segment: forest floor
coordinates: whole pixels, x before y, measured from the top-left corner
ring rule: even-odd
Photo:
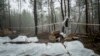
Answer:
[[[86,40],[86,38],[82,37],[79,38],[81,39],[77,39],[82,42],[82,43],[85,47],[93,50],[97,53],[100,54],[100,42],[94,43],[91,42],[91,40]],[[50,42],[48,38],[50,34],[51,33],[45,32],[43,33],[38,34],[39,39],[38,43],[46,43]],[[88,39],[88,38],[87,37],[87,39]],[[72,39],[72,41],[73,41],[73,40]]]
[[[11,39],[8,37],[0,37],[0,56],[100,56],[100,55],[97,55],[93,50],[85,48],[83,43],[77,40],[68,42],[69,41],[65,41],[64,43],[57,42],[53,43],[49,41],[48,36],[49,38],[50,33],[45,32],[43,33],[38,34],[38,36],[36,37],[30,37],[30,38],[24,35],[25,36],[20,35],[15,38],[16,39]]]
[[[49,38],[48,38],[50,34],[49,32],[43,32],[45,33],[41,33],[36,36],[39,38],[39,43],[45,43],[49,42]]]

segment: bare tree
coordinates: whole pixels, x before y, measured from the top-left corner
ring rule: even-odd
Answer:
[[[99,0],[98,1],[98,13],[99,25],[100,23],[100,5]],[[100,25],[99,27],[99,32],[100,30]]]
[[[8,4],[9,16],[9,25],[11,31],[11,22],[10,11],[10,0],[8,0]]]
[[[61,8],[62,20],[64,20],[64,13],[63,4],[63,0],[61,0]],[[62,32],[64,32],[64,25],[62,28]],[[65,1],[66,0],[64,0],[64,1]]]
[[[51,23],[50,16],[50,0],[48,0],[48,23],[50,24]],[[49,26],[49,33],[51,31],[50,27],[52,26]]]
[[[61,8],[62,18],[64,21],[64,13],[63,4],[63,0],[61,0]]]
[[[53,0],[50,0],[50,4],[51,16],[51,23],[55,23],[55,18],[56,20],[54,8],[54,4]],[[54,32],[55,28],[55,25],[56,24],[52,25],[52,29]]]
[[[19,32],[21,32],[21,27],[22,23],[21,18],[21,3],[22,1],[21,0],[17,0],[18,4],[19,12],[19,20],[18,18],[19,22],[18,21],[19,25]]]
[[[68,17],[70,20],[70,0],[67,0],[68,4]]]
[[[86,24],[88,24],[88,0],[85,0],[85,4],[86,8],[85,12],[86,18]],[[89,31],[88,26],[88,25],[86,25],[86,33],[88,33],[88,29]]]
[[[37,17],[37,0],[34,0],[34,16],[35,28],[35,35],[37,35],[38,28],[37,27],[37,22],[38,24]]]

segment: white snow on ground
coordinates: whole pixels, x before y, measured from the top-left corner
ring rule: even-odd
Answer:
[[[18,37],[12,40],[12,42],[17,42],[22,41],[26,41],[27,37],[28,36],[18,36]]]
[[[29,38],[26,36],[18,36],[18,37],[10,41],[15,42],[38,42],[39,41],[37,37],[29,37]]]
[[[43,53],[46,55],[52,55],[50,56],[56,55],[54,56],[58,55],[62,55],[66,53],[67,53],[64,46],[60,43],[48,43],[48,45],[46,47],[46,51]]]
[[[60,43],[47,43],[49,44],[41,43],[32,43],[34,42],[27,44],[11,44],[9,43],[0,45],[0,56],[92,56],[93,55],[98,56],[100,55],[96,55],[92,50],[88,49],[86,49],[80,41],[72,41],[70,42],[64,42],[64,44]],[[25,39],[22,37],[27,37],[25,36],[19,36],[18,38],[16,38],[18,41],[21,40]],[[0,38],[1,41],[5,39],[1,38]],[[30,41],[31,39],[32,38],[33,40],[33,37],[31,37],[30,36]],[[20,39],[19,37],[20,37],[22,38]],[[26,39],[28,39],[28,38],[24,38]]]
[[[64,45],[66,46],[66,50],[68,50],[71,55],[72,56],[90,56],[95,55],[95,54],[92,50],[84,48],[83,44],[79,41],[73,41],[71,42],[65,42]]]
[[[5,37],[0,37],[0,43],[7,42],[11,41],[9,40],[11,39],[7,36]]]
[[[39,41],[37,37],[29,37],[29,39],[28,37],[26,41],[31,42],[38,42]]]
[[[29,44],[21,44],[23,45],[17,44],[8,44],[0,46],[0,56],[23,56],[27,55],[34,56],[43,56],[48,55],[52,56],[61,55],[66,55],[66,50],[61,43],[57,43],[53,44],[54,43],[49,43],[48,45],[44,44],[41,44],[37,43],[39,44],[35,43],[31,43]]]
[[[2,48],[3,50],[0,50],[0,56],[23,56],[27,55],[36,56],[41,56],[41,52],[42,54],[45,49],[46,45],[45,44],[41,44],[31,43],[29,44],[24,44],[20,45],[20,44],[18,45],[14,44],[10,44],[2,46]],[[1,49],[1,46],[0,48]]]

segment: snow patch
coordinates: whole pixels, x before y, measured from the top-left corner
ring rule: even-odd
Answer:
[[[64,42],[64,46],[65,45],[67,49],[71,50],[76,49],[83,49],[84,47],[84,45],[79,41],[72,41],[70,42]]]
[[[26,36],[18,36],[18,37],[12,40],[12,42],[38,42],[39,41],[37,37],[29,37],[29,38]]]
[[[73,40],[73,42],[67,42],[63,43],[66,45],[66,49],[63,45],[64,44],[58,43],[48,43],[47,45],[44,43],[37,43],[23,44],[9,44],[1,45],[0,48],[0,56],[29,56],[27,55],[32,56],[71,56],[69,55],[73,56],[91,56],[96,54],[92,51],[92,50],[84,48],[83,44],[81,47],[81,43],[79,41],[75,41],[75,44]],[[79,47],[77,46],[74,45],[79,45]],[[65,44],[68,43],[68,45]],[[72,46],[73,44],[73,48]],[[68,53],[69,51],[69,54]]]
[[[28,40],[26,41],[31,42],[38,42],[39,41],[37,37],[30,37],[26,39]]]
[[[62,55],[66,53],[67,53],[64,46],[60,43],[48,43],[47,48],[46,46],[46,51],[43,53],[46,55],[52,55],[50,56],[55,55],[55,56],[58,55]]]
[[[11,39],[7,36],[5,37],[0,37],[0,43],[7,42],[9,42]]]
[[[68,50],[68,51],[71,55],[72,56],[92,56],[96,54],[91,50],[86,48],[84,48],[83,44],[79,41],[73,41],[71,42],[65,42],[64,45],[66,46],[66,50]]]
[[[84,47],[82,43],[79,41],[73,41],[69,42],[64,42],[63,44],[61,43],[47,43],[49,44],[41,43],[36,43],[22,44],[9,44],[11,43],[3,44],[1,43],[0,46],[0,56],[94,56],[92,55],[96,56],[100,56],[96,54],[95,55],[94,51],[91,50]],[[16,38],[12,40],[15,41],[28,41],[30,42],[33,41],[31,42],[38,41],[38,38],[37,37],[33,37],[27,38],[27,36],[19,36]],[[10,40],[9,37],[0,37],[0,42],[5,42],[6,42]]]
[[[45,44],[41,44],[31,43],[29,44],[15,44],[3,45],[2,48],[4,49],[0,49],[0,56],[23,56],[27,55],[36,56],[41,56],[41,55],[45,49],[46,47],[46,45]]]
[[[12,40],[12,42],[19,42],[21,41],[25,42],[27,38],[27,36],[18,36],[18,37]]]

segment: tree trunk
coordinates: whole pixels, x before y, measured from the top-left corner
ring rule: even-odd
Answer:
[[[41,19],[41,25],[43,25],[43,17],[44,17],[43,13],[43,9],[42,0],[40,4],[41,8],[41,16],[40,21]],[[44,29],[43,28],[45,27],[42,26],[40,29],[42,28],[42,33]]]
[[[19,17],[19,34],[21,31],[21,23],[22,25],[21,16],[21,0],[19,0],[19,14],[20,12]]]
[[[55,23],[55,16],[54,11],[55,13],[54,8],[53,0],[51,0],[50,3],[51,15],[51,22],[54,23]],[[52,30],[55,31],[55,25],[56,24],[52,25]]]
[[[62,18],[64,21],[64,16],[63,5],[63,0],[61,0],[61,8]]]
[[[68,17],[70,20],[70,0],[66,0],[68,1]]]
[[[50,7],[49,9],[50,5],[50,1],[48,0],[48,23],[50,24],[51,23],[50,16]],[[49,33],[51,31],[50,27],[52,26],[48,26],[49,28]]]
[[[99,0],[98,1],[98,15],[99,25],[100,23],[100,7]],[[100,25],[99,27],[99,33],[100,31]]]
[[[64,0],[64,5],[65,11],[64,9],[65,13],[65,18],[66,16],[66,12],[67,14],[66,8],[67,10],[66,5],[66,0]]]
[[[64,20],[64,16],[63,5],[63,0],[61,0],[61,8],[62,20]],[[62,32],[64,32],[64,25],[62,28]]]
[[[11,30],[11,24],[10,13],[10,0],[8,0],[8,4],[9,14],[9,27],[10,29],[8,30]]]
[[[37,20],[37,8],[36,4],[37,6],[37,2],[38,1],[34,0],[34,16],[35,28],[35,35],[37,35],[37,30],[38,32],[37,25],[38,21]]]
[[[85,9],[86,19],[86,24],[88,24],[88,0],[85,0],[86,10]],[[89,25],[86,25],[86,33],[89,33],[88,29],[89,31],[88,26]]]

